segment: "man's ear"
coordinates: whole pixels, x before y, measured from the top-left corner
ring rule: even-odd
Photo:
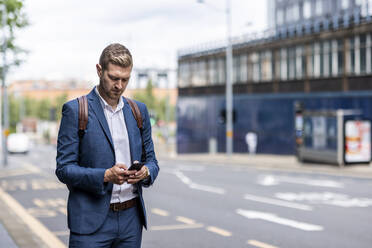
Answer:
[[[102,75],[102,68],[100,64],[96,64],[97,75],[98,75],[100,79]]]

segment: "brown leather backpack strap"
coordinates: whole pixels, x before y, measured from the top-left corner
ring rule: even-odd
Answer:
[[[132,100],[128,98],[125,98],[128,102],[131,108],[133,114],[136,120],[138,128],[139,128],[141,134],[142,144],[142,153],[141,162],[145,162],[146,160],[146,151],[144,146],[143,135],[142,136],[143,129],[141,112],[140,111],[137,104]]]
[[[81,96],[77,99],[79,104],[79,134],[84,132],[86,129],[88,121],[88,103],[87,98],[84,94],[83,96]]]
[[[125,99],[128,101],[128,102],[131,108],[133,114],[137,122],[137,124],[138,128],[142,130],[143,126],[142,125],[142,118],[141,113],[139,109],[137,104],[132,100],[128,98]]]

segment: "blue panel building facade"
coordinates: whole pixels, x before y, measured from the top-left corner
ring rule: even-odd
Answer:
[[[372,0],[276,0],[270,2],[269,11],[273,15],[272,28],[256,38],[235,37],[233,47],[234,132],[234,152],[246,152],[245,134],[252,131],[258,134],[257,153],[291,154],[295,153],[295,134],[294,130],[295,102],[301,102],[306,110],[361,109],[365,118],[372,120],[372,30],[371,14]],[[179,153],[208,152],[210,139],[217,140],[217,152],[225,152],[225,125],[224,121],[225,109],[225,46],[207,48],[203,46],[179,51],[178,64],[178,86],[179,94],[177,118],[178,125],[177,136],[177,149]]]

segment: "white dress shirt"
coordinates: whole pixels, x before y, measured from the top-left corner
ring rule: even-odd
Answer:
[[[123,111],[124,103],[122,96],[115,110],[103,99],[96,86],[95,91],[98,96],[99,96],[110,131],[112,139],[114,144],[116,165],[117,163],[124,164],[129,168],[131,164],[131,158],[129,141],[127,128],[125,123]],[[134,193],[136,189],[134,185],[129,184],[126,182],[121,185],[115,184],[113,186],[112,194],[110,203],[124,202],[128,200],[132,199],[138,196],[138,195]]]

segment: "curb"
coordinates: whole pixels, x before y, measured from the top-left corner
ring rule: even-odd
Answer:
[[[255,155],[255,157],[251,157],[239,155],[232,155],[231,157],[221,154],[213,155],[189,154],[191,155],[159,156],[159,160],[166,161],[170,161],[199,163],[204,165],[221,166],[237,166],[261,170],[272,170],[305,173],[321,173],[336,176],[342,176],[372,179],[372,166],[367,164],[346,165],[342,167],[335,165],[315,163],[299,163],[294,156]]]

